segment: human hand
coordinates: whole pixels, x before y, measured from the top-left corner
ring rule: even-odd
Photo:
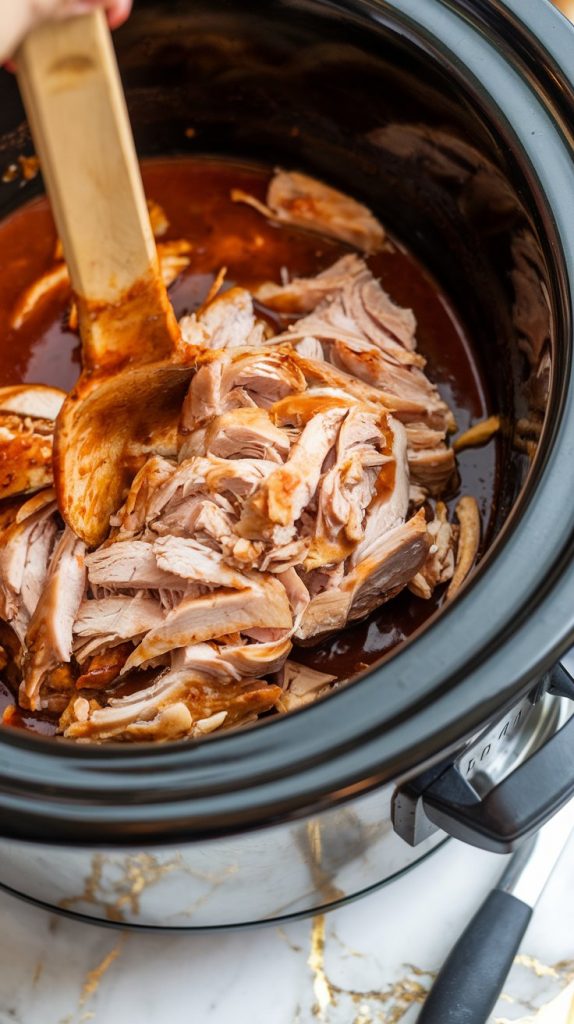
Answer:
[[[11,57],[26,34],[37,25],[49,19],[59,19],[87,13],[98,7],[102,7],[106,10],[110,28],[116,28],[129,16],[133,0],[0,0],[0,64]]]

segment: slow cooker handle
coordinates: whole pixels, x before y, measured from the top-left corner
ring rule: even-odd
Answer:
[[[423,812],[431,822],[452,836],[481,849],[502,853],[511,851],[552,817],[574,794],[574,715],[553,736],[510,774],[483,796],[479,796],[471,785],[461,774],[455,765],[451,765],[422,792]],[[564,687],[566,672],[558,665],[551,675],[551,689],[566,695]]]

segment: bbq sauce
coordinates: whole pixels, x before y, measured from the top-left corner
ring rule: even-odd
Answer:
[[[351,249],[344,244],[303,230],[270,223],[250,206],[230,200],[231,189],[239,189],[264,201],[271,170],[262,166],[208,158],[182,158],[145,161],[142,168],[146,195],[163,209],[168,225],[160,241],[186,239],[192,244],[189,266],[170,288],[170,297],[178,318],[199,308],[221,267],[226,267],[225,288],[237,284],[251,288],[269,280],[279,282],[286,270],[290,277],[315,275]],[[47,202],[43,197],[26,204],[0,224],[0,386],[25,382],[49,384],[70,390],[81,370],[79,336],[68,327],[71,292],[65,282],[39,303],[18,329],[12,325],[12,314],[24,289],[58,264],[57,235]],[[430,274],[398,240],[392,240],[385,250],[367,259],[370,268],[396,303],[413,309],[418,323],[418,348],[427,360],[427,371],[452,409],[460,432],[492,412],[487,379],[470,339],[447,298]],[[314,647],[295,650],[294,657],[343,680],[377,662],[436,613],[443,598],[440,589],[426,602],[405,592],[361,623]],[[487,445],[458,455],[459,478],[446,498],[451,510],[461,493],[476,497],[482,516],[483,544],[487,539],[496,498],[498,454],[495,438]],[[44,716],[17,713],[12,724],[46,733],[54,728]],[[277,329],[283,329],[290,319],[258,305],[258,313]],[[8,686],[0,683],[0,712],[12,700]]]

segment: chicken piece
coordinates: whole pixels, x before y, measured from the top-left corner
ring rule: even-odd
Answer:
[[[323,342],[341,342],[359,350],[379,352],[384,362],[407,367],[424,367],[426,360],[416,352],[416,323],[412,311],[396,306],[363,264],[363,272],[341,290],[319,304],[314,310],[291,326],[289,330],[275,339],[281,341],[291,338],[300,339],[311,337]]]
[[[264,324],[255,318],[251,293],[244,288],[234,287],[215,297],[196,314],[192,314],[181,319],[180,326],[184,340],[190,344],[202,344],[214,349],[231,349],[251,346],[258,347],[265,341],[265,331]]]
[[[274,403],[268,411],[274,423],[281,426],[291,425],[300,428],[306,425],[312,417],[321,412],[336,408],[356,408],[359,404],[359,400],[340,389],[334,388],[315,388],[305,392],[288,396]]]
[[[429,542],[424,511],[420,511],[407,522],[388,531],[372,543],[343,582],[342,589],[351,595],[348,621],[353,621],[364,617],[403,589],[422,567],[428,554]]]
[[[236,395],[240,393],[260,407],[267,407],[287,395],[305,390],[305,377],[289,349],[277,350],[271,346],[256,350],[242,350],[222,353],[198,369],[192,380],[183,406],[180,426],[183,434],[192,432],[213,416],[237,407]]]
[[[60,262],[63,254],[58,247],[55,255],[58,263],[38,278],[22,292],[13,310],[11,318],[11,328],[18,330],[30,316],[34,314],[44,301],[60,293],[64,296],[70,292],[70,281],[68,269],[64,262]],[[190,263],[189,253],[194,249],[189,241],[183,239],[158,243],[157,248],[160,268],[165,285],[169,287]],[[76,303],[72,302],[68,317],[68,326],[70,330],[78,330],[78,313]]]
[[[397,306],[366,267],[360,275],[345,283],[343,291],[343,305],[346,313],[357,325],[368,339],[390,357],[403,364],[424,366],[425,360],[416,354],[416,319],[412,310]]]
[[[409,450],[414,452],[439,448],[443,445],[444,437],[444,431],[440,429],[431,427],[427,423],[411,421],[405,424]]]
[[[83,674],[76,679],[76,689],[104,689],[117,679],[125,662],[131,653],[132,647],[130,643],[123,643],[91,658]]]
[[[225,657],[222,653],[226,646],[213,642],[199,643],[176,649],[170,653],[170,666],[172,671],[176,672],[184,669],[199,675],[212,677],[219,680],[240,680],[243,676]]]
[[[153,530],[155,534],[177,537],[195,537],[197,541],[211,548],[220,546],[232,534],[233,526],[230,515],[212,500],[198,495],[169,502],[160,519],[156,519],[153,524]]]
[[[249,395],[259,407],[267,408],[285,395],[305,391],[306,383],[302,371],[288,348],[278,350],[271,345],[254,352],[249,350],[235,352],[227,365],[223,367],[222,378],[222,388],[224,393],[228,395],[232,389],[240,389]]]
[[[416,322],[411,310],[404,309],[394,304],[362,260],[354,256],[343,258],[316,278],[298,279],[284,286],[264,285],[256,292],[259,298],[275,308],[293,311],[306,311],[307,315],[290,326],[288,330],[274,338],[274,343],[281,344],[287,341],[301,347],[302,354],[318,353],[352,376],[381,389],[386,406],[407,422],[416,421],[441,430],[440,442],[455,425],[452,414],[434,386],[422,371],[425,361],[416,351]]]
[[[176,461],[178,456],[179,440],[178,425],[174,417],[173,421],[160,424],[157,429],[153,428],[148,432],[147,436],[128,441],[125,448],[125,464],[130,473],[137,473],[145,464],[149,456],[155,455],[163,459]]]
[[[46,272],[21,293],[11,315],[10,324],[13,329],[18,330],[23,324],[40,306],[46,298],[50,298],[59,292],[65,293],[70,287],[69,275],[65,264],[59,264]]]
[[[294,635],[297,640],[303,642],[315,642],[315,638],[327,635],[344,628],[348,619],[352,598],[352,593],[335,587],[321,592],[312,598]]]
[[[168,536],[154,542],[153,552],[158,565],[167,575],[179,577],[181,586],[181,580],[189,580],[211,586],[223,587],[235,590],[249,590],[251,585],[250,578],[229,567],[225,562],[221,554],[199,543],[194,539],[187,539]]]
[[[471,447],[481,446],[488,443],[501,429],[501,418],[497,415],[493,415],[474,424],[453,442],[453,449],[458,452]]]
[[[303,375],[309,389],[332,389],[343,392],[364,404],[388,411],[393,411],[393,407],[381,390],[357,378],[341,369],[325,361],[314,360],[302,355],[289,345],[281,344],[278,348],[279,352],[289,353],[293,362],[295,362],[299,370]]]
[[[391,453],[394,436],[386,416],[383,423],[377,415],[359,408],[350,409],[341,426],[336,447],[336,463],[322,476],[317,493],[317,517],[314,537],[303,566],[308,571],[344,560],[354,549],[357,543],[362,539],[366,512],[382,486],[386,477],[394,487],[395,475],[395,464]]]
[[[119,595],[94,599],[86,599],[80,605],[74,626],[74,653],[77,660],[82,664],[95,654],[128,640],[136,642],[146,633],[159,627],[165,618],[165,613],[159,601],[144,594],[138,594],[135,596]]]
[[[202,597],[186,597],[171,611],[167,614],[163,623],[148,633],[127,661],[124,671],[139,667],[157,657],[176,648],[222,637],[229,633],[259,627],[275,628],[289,630],[292,626],[292,617],[288,600],[284,587],[270,575],[253,582],[249,590],[233,591],[221,590]]]
[[[314,670],[303,664],[287,660],[279,676],[279,681],[283,691],[283,696],[281,700],[281,710],[290,711],[309,705],[329,691],[332,683],[336,681],[336,676]]]
[[[368,208],[349,196],[307,175],[297,172],[289,172],[278,169],[272,179],[268,188],[265,205],[239,190],[232,190],[232,200],[249,203],[271,219],[305,228],[342,240],[366,252],[376,252],[382,247],[385,236],[383,227]]]
[[[55,517],[56,505],[54,491],[48,490],[28,501],[18,511],[13,513],[12,522],[6,526],[0,535],[0,615],[3,620],[11,624],[21,644],[23,644],[30,619],[36,608],[46,580],[50,558],[58,529]]]
[[[423,488],[427,495],[438,496],[444,492],[452,478],[456,468],[455,452],[442,443],[433,449],[414,451],[409,451],[409,464],[413,485]]]
[[[390,460],[382,465],[376,477],[373,496],[366,511],[362,540],[338,547],[310,548],[312,557],[305,561],[304,566],[308,571],[305,581],[313,597],[295,633],[297,639],[308,642],[321,635],[343,628],[351,618],[361,617],[357,610],[368,596],[372,609],[383,603],[407,582],[409,567],[414,564],[413,576],[424,559],[424,552],[419,559],[419,538],[409,533],[398,536],[402,554],[396,560],[392,539],[403,526],[408,507],[408,475],[405,431],[401,423],[389,417],[387,426],[392,438]],[[335,563],[339,559],[339,571],[332,574],[324,571],[330,560]],[[387,549],[384,542],[391,537],[391,547]],[[421,520],[417,520],[416,535]],[[343,558],[346,568],[343,572]]]
[[[449,581],[453,576],[455,560],[454,556],[455,534],[451,525],[448,520],[448,511],[443,502],[437,502],[434,517],[427,525],[427,530],[430,546],[427,558],[421,569],[409,584],[409,588],[413,594],[423,599],[429,599],[437,586]]]
[[[262,642],[253,642],[234,645],[228,644],[221,648],[221,656],[229,670],[237,673],[240,677],[249,678],[256,676],[272,674],[280,669],[291,650],[292,644],[290,637]]]
[[[23,385],[12,387],[0,388],[0,499],[50,486],[52,482],[52,438],[55,420],[66,394],[58,389],[36,385]]]
[[[153,233],[156,240],[166,234],[170,226],[169,221],[162,206],[153,199],[147,198],[147,205]]]
[[[179,576],[164,570],[158,563],[152,544],[138,539],[128,541],[119,541],[101,547],[86,556],[86,563],[90,584],[110,590],[126,589],[135,590],[183,588],[182,580]]]
[[[170,241],[158,242],[157,246],[157,250],[161,274],[166,288],[171,286],[179,276],[190,265],[190,259],[189,255],[193,250],[192,244],[188,241],[184,239]]]
[[[274,310],[283,312],[304,314],[313,312],[321,302],[340,294],[347,283],[363,273],[365,264],[356,254],[349,254],[339,259],[335,264],[313,277],[307,278],[295,278],[285,284],[277,285],[271,282],[267,282],[256,289],[254,293],[257,299],[263,304]]]
[[[318,414],[309,420],[295,444],[285,465],[274,470],[245,505],[237,529],[238,534],[248,539],[266,538],[275,541],[280,539],[276,527],[287,527],[289,532],[283,539],[283,543],[293,536],[295,523],[316,491],[325,459],[333,445],[341,422],[346,413],[346,408],[335,408]]]
[[[278,465],[265,460],[245,459],[229,460],[210,455],[203,457],[195,457],[184,461],[174,470],[169,478],[152,494],[145,510],[146,521],[155,531],[164,521],[164,517],[177,510],[181,513],[188,505],[195,509],[208,498],[226,513],[233,513],[234,505],[245,500]]]
[[[136,535],[142,531],[146,522],[147,509],[154,493],[173,476],[176,466],[159,456],[151,456],[134,478],[124,504],[117,514],[111,520],[111,525],[119,528],[119,536],[125,536]]]
[[[451,599],[459,590],[474,564],[478,553],[481,531],[480,514],[476,500],[470,496],[464,496],[458,502],[455,509],[455,514],[460,524],[454,573],[447,592],[447,599]]]
[[[22,680],[19,699],[22,706],[36,711],[41,705],[40,691],[47,674],[61,664],[69,662],[72,654],[73,628],[86,586],[85,545],[66,527],[52,555],[45,584],[26,633]]]
[[[171,653],[171,666],[173,670],[187,669],[222,680],[236,680],[274,673],[281,668],[292,647],[290,637],[264,642],[252,642],[240,637],[237,643],[230,642],[228,638],[218,643],[200,643],[176,650]]]
[[[318,361],[323,361],[325,357],[323,347],[320,341],[313,337],[304,337],[293,346],[296,352],[306,358]]]
[[[226,396],[221,394],[223,368],[229,357],[219,357],[200,367],[192,378],[181,412],[180,427],[182,433],[190,433],[211,417],[223,411],[224,402]]]
[[[391,436],[389,447],[392,461],[383,465],[377,477],[374,496],[367,510],[362,539],[351,555],[349,567],[354,567],[365,556],[372,544],[388,532],[403,523],[407,515],[409,498],[409,480],[407,454],[406,433],[402,424],[392,417],[387,418],[387,428]]]
[[[249,563],[256,567],[261,571],[281,575],[293,567],[303,564],[308,553],[310,542],[310,536],[300,536],[283,543],[278,543],[270,547],[265,542],[252,542],[241,539],[233,542],[233,547],[229,548],[228,541],[225,548],[230,550],[230,557],[238,564],[242,564],[247,568]],[[276,533],[282,533],[281,528],[276,528]]]
[[[304,613],[310,601],[310,597],[309,592],[305,584],[293,567],[290,567],[278,575],[279,579],[286,591],[290,605],[293,617],[293,629],[296,628]]]
[[[347,373],[379,388],[383,393],[387,407],[407,422],[414,419],[425,422],[430,426],[440,428],[445,433],[452,425],[452,415],[436,389],[420,369],[400,366],[384,358],[379,349],[369,343],[347,337],[339,340],[334,339],[329,355],[332,362]]]
[[[273,308],[288,312],[304,312],[308,314],[292,326],[288,334],[297,338],[310,337],[330,339],[370,342],[389,359],[399,364],[418,366],[424,366],[425,359],[416,353],[416,321],[412,310],[397,306],[373,276],[364,261],[353,255],[343,257],[330,268],[313,278],[295,280],[280,286],[269,283],[259,287],[256,294],[259,300]]]
[[[191,735],[202,735],[225,724],[225,728],[253,721],[262,713],[276,707],[281,698],[281,688],[259,680],[219,683],[196,676],[186,669],[175,672],[169,672],[147,688],[128,697],[110,700],[104,709],[95,701],[90,702],[74,699],[62,718],[61,725],[65,736],[99,741],[110,740],[171,740]]]
[[[0,388],[0,413],[11,413],[26,418],[43,422],[55,420],[62,406],[65,396],[65,392],[58,388],[36,384],[24,384]]]
[[[257,459],[264,459],[282,464],[288,455],[290,448],[290,438],[286,432],[275,426],[266,410],[257,408],[244,408],[213,417],[205,434],[205,453],[228,459],[240,458]]]
[[[211,456],[201,461],[204,474],[204,484],[208,492],[222,498],[228,495],[245,501],[269,475],[277,469],[276,463],[262,459],[244,459],[226,460]]]

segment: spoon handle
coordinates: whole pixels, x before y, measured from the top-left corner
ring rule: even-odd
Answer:
[[[108,330],[105,311],[121,303],[122,321],[130,320],[130,298],[137,298],[137,309],[145,305],[168,324],[163,344],[160,330],[146,336],[153,341],[153,358],[169,355],[172,348],[173,325],[158,266],[156,249],[114,50],[102,8],[88,14],[39,26],[24,40],[16,57],[19,83],[79,309],[85,368],[93,368],[134,357],[135,353],[126,352],[126,330]],[[146,361],[149,354],[138,349],[137,361]],[[146,347],[145,331],[137,344]]]

